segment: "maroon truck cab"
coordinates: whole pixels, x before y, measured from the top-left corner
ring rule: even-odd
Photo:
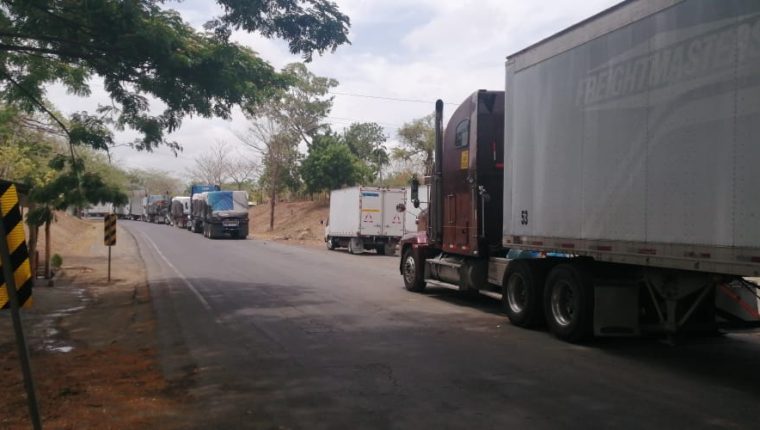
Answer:
[[[465,257],[484,258],[501,251],[504,148],[504,91],[480,91],[472,94],[455,110],[445,130],[442,130],[441,118],[437,119],[436,167],[433,174],[429,210],[420,216],[417,232],[406,235],[400,244],[402,258],[400,268],[408,288],[410,282],[418,284],[419,289],[424,288],[424,260],[442,253]]]

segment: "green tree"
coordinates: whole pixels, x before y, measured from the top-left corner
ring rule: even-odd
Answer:
[[[141,136],[133,143],[136,148],[149,150],[164,143],[177,151],[179,144],[166,140],[165,134],[177,129],[186,115],[229,117],[233,106],[256,107],[290,83],[290,78],[276,73],[272,67],[249,49],[230,41],[231,31],[237,29],[259,33],[266,37],[281,37],[289,43],[291,52],[303,54],[306,59],[347,42],[349,20],[329,0],[218,0],[224,13],[206,24],[207,32],[197,32],[162,0],[92,0],[87,2],[64,0],[0,0],[0,87],[4,101],[28,112],[41,111],[51,115],[73,144],[83,144],[105,150],[114,141],[107,125],[137,130]],[[90,78],[100,75],[113,104],[100,109],[98,116],[80,112],[65,120],[48,108],[44,103],[45,85],[59,81],[75,94],[88,95]],[[148,96],[158,99],[165,107],[159,115],[151,114]]]
[[[300,171],[308,193],[315,193],[355,185],[361,181],[367,174],[367,168],[351,151],[348,146],[340,141],[338,137],[329,134],[315,136],[308,155],[301,164]]]
[[[376,123],[372,122],[365,123],[352,123],[344,132],[342,138],[345,143],[351,151],[359,160],[363,160],[369,168],[369,181],[379,178],[382,182],[382,170],[384,166],[388,165],[390,161],[388,153],[384,145],[387,139],[383,127]]]
[[[419,167],[423,171],[426,176],[432,174],[433,156],[435,141],[434,116],[429,115],[404,124],[398,131],[398,136],[401,142],[400,146],[392,149],[392,159],[403,161]]]
[[[53,154],[54,148],[59,146],[55,139],[43,130],[37,129],[29,125],[38,123],[33,117],[22,115],[16,110],[11,108],[0,108],[0,178],[10,180],[24,184],[30,187],[41,186],[50,180],[54,175],[47,165]]]

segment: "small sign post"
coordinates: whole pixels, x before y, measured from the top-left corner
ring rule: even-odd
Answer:
[[[116,244],[116,226],[117,216],[114,214],[107,214],[104,219],[104,243],[108,248],[108,262],[107,279],[110,284],[111,278],[111,247]]]
[[[19,307],[31,304],[32,277],[22,220],[17,193],[14,185],[3,181],[0,184],[0,255],[0,309],[10,308],[24,381],[31,421],[34,429],[38,430],[42,428],[33,379],[27,344],[24,337]]]

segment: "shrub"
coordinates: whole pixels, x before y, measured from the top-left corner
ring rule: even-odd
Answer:
[[[51,265],[55,268],[57,269],[61,267],[63,261],[61,256],[60,255],[56,253],[51,258]]]

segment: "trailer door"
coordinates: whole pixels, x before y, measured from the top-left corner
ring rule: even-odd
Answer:
[[[405,190],[393,189],[393,190],[384,190],[382,219],[383,233],[385,236],[394,237],[401,237],[404,232],[404,223],[405,217],[403,212],[398,212],[397,207],[405,202]]]
[[[362,236],[377,236],[382,235],[382,194],[380,190],[376,189],[361,189],[361,219],[360,228]]]

